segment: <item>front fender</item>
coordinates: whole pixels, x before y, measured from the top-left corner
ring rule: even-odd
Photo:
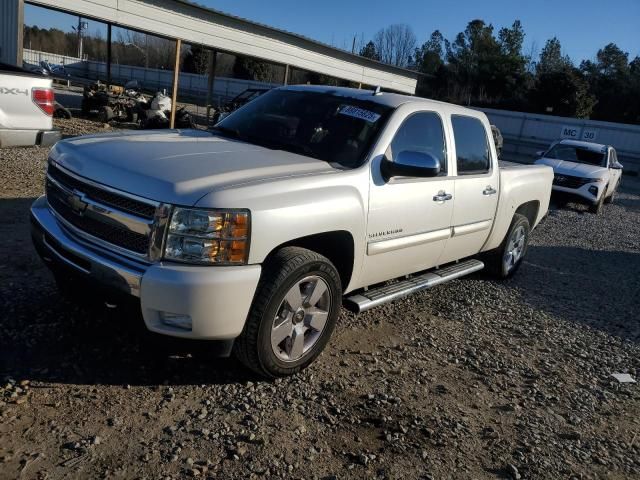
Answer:
[[[278,246],[299,238],[327,232],[348,231],[354,239],[354,262],[351,283],[355,281],[359,275],[364,254],[366,225],[366,207],[368,195],[368,183],[365,176],[367,172],[351,171],[316,176],[257,183],[214,192],[198,201],[197,206],[209,208],[248,208],[251,213],[251,240],[248,264],[260,264]]]

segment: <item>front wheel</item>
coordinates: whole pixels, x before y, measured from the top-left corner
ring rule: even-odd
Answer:
[[[604,191],[601,195],[597,202],[589,206],[589,211],[594,214],[599,215],[602,213],[605,200],[605,194],[607,187],[605,187]]]
[[[610,196],[607,197],[604,201],[604,203],[609,204],[613,203],[615,200],[616,191],[618,186],[617,183],[616,185],[612,192]]]
[[[486,269],[491,273],[499,278],[505,279],[511,277],[519,268],[527,251],[531,230],[529,222],[527,218],[520,214],[514,214],[513,219],[508,232],[500,246],[486,256],[485,261]]]
[[[234,354],[247,367],[264,376],[273,378],[295,374],[313,362],[327,344],[335,325],[340,310],[342,295],[341,281],[338,272],[328,259],[312,251],[297,247],[285,247],[277,252],[266,262],[244,330],[234,345]]]

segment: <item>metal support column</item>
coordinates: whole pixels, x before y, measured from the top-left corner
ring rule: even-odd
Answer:
[[[283,85],[288,85],[289,73],[289,64],[285,65],[285,69]]]
[[[107,71],[107,89],[109,89],[111,84],[111,75],[112,53],[112,24],[109,23],[107,26],[107,63],[106,67]]]
[[[175,124],[175,119],[177,99],[178,86],[179,82],[180,64],[181,39],[176,39],[176,49],[175,58],[174,73],[173,82],[171,114],[170,123],[170,128],[173,129]]]
[[[17,46],[17,51],[16,66],[23,66],[23,49],[24,27],[24,0],[18,0],[18,7],[17,40],[16,38]]]
[[[207,87],[206,110],[206,123],[207,129],[209,125],[210,113],[212,107],[211,103],[212,99],[213,88],[215,76],[215,72],[217,59],[217,50],[211,50],[210,53],[209,65],[208,82]]]

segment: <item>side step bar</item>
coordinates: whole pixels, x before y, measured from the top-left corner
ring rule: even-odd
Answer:
[[[344,298],[344,306],[349,310],[355,313],[360,313],[385,303],[404,297],[417,291],[430,288],[435,286],[461,277],[480,270],[484,268],[484,263],[475,259],[471,259],[442,268],[435,270],[388,285],[385,285]]]

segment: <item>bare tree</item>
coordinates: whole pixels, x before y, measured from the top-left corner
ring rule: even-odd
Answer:
[[[416,46],[416,37],[411,27],[405,24],[394,24],[378,31],[374,37],[373,41],[381,61],[393,65],[404,67],[408,65],[412,54]]]

